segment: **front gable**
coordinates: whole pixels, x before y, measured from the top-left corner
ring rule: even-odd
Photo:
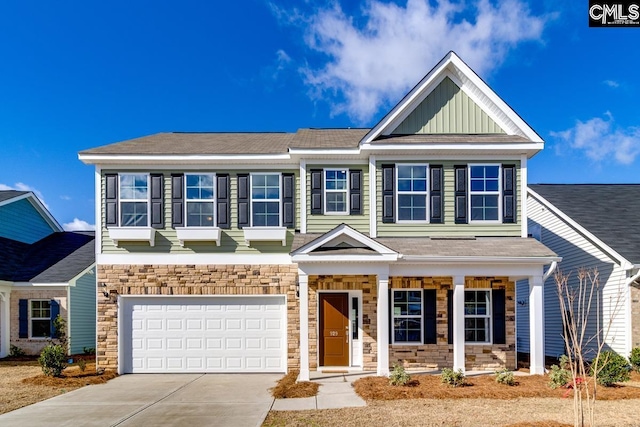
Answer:
[[[53,233],[63,231],[63,229],[42,204],[30,191],[21,195],[6,199],[0,202],[0,237],[4,237],[10,239],[29,244],[36,242]]]

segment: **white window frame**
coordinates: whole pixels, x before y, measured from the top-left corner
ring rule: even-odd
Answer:
[[[469,219],[469,223],[482,224],[497,224],[502,223],[502,169],[502,164],[468,164],[467,171],[468,204],[468,210],[467,214]],[[498,167],[498,191],[472,191],[471,186],[471,167]],[[472,195],[496,195],[497,198],[498,220],[472,220]]]
[[[465,307],[464,311],[465,327],[465,344],[474,345],[483,345],[492,344],[493,340],[493,326],[492,297],[492,293],[491,289],[481,288],[477,289],[465,289]],[[487,313],[483,315],[473,314],[467,314],[466,309],[466,292],[473,292],[477,294],[477,292],[485,292],[488,296],[487,309]],[[467,341],[466,338],[466,318],[480,319],[479,318],[489,319],[486,323],[486,327],[485,334],[489,339],[485,341]]]
[[[417,223],[422,224],[429,223],[430,216],[429,203],[430,171],[429,164],[421,163],[401,163],[395,165],[395,201],[396,223]],[[426,191],[400,191],[398,184],[399,178],[398,167],[425,167],[426,171]],[[399,199],[401,195],[424,195],[425,199],[425,220],[400,220]]]
[[[217,227],[217,205],[216,201],[217,193],[217,182],[215,173],[207,172],[202,172],[200,173],[195,172],[191,173],[185,173],[184,186],[184,199],[185,203],[184,210],[184,224],[186,228],[200,227],[201,228],[213,228]],[[211,176],[213,184],[213,199],[189,199],[187,189],[188,188],[187,181],[187,176]],[[213,217],[213,221],[212,225],[201,226],[197,225],[188,225],[188,207],[189,203],[211,203],[213,206],[212,212]]]
[[[250,199],[250,221],[251,227],[260,228],[278,227],[282,227],[282,190],[283,192],[282,183],[282,174],[277,172],[255,172],[250,174],[250,181],[249,185]],[[275,202],[275,199],[253,199],[253,180],[255,175],[274,175],[278,176],[279,196],[277,201],[278,203],[278,226],[258,226],[254,225],[253,221],[254,215],[254,202]]]
[[[127,173],[118,173],[118,223],[122,227],[127,227],[137,228],[150,227],[151,215],[151,187],[151,178],[149,173],[142,173],[131,172]],[[144,201],[141,199],[125,199],[121,197],[122,193],[122,189],[121,180],[123,176],[130,176],[133,175],[139,175],[147,177],[147,199],[146,197],[147,223],[144,225],[122,225],[122,217],[123,213],[122,206],[123,203],[141,203]]]
[[[349,215],[349,202],[350,196],[349,179],[350,181],[349,169],[341,168],[327,168],[323,170],[323,204],[324,202],[323,210],[324,214],[329,215]],[[342,172],[343,170],[346,174],[345,185],[345,189],[341,190],[329,190],[326,185],[327,179],[326,173],[331,171]],[[345,193],[345,211],[333,211],[329,212],[327,209],[327,193]]]
[[[51,339],[51,326],[50,328],[48,336],[33,336],[33,320],[45,320],[51,322],[51,299],[30,299],[28,309],[29,311],[28,316],[29,326],[28,324],[29,338],[32,339]],[[49,302],[49,317],[33,317],[33,302]]]
[[[422,289],[412,288],[402,288],[400,289],[392,289],[390,304],[392,308],[391,313],[391,338],[392,336],[391,344],[406,345],[423,345],[424,341],[424,315],[425,317],[424,308],[424,294]],[[412,291],[419,292],[420,296],[420,309],[421,313],[419,316],[415,315],[395,315],[395,299],[394,297],[396,292],[410,292]],[[395,319],[414,319],[418,317],[420,318],[420,341],[396,341],[395,336]]]

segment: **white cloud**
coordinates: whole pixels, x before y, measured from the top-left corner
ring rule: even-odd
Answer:
[[[0,190],[9,190],[26,191],[30,191],[34,193],[38,198],[43,205],[48,209],[50,209],[48,205],[45,201],[42,193],[38,190],[28,185],[21,182],[19,182],[12,186],[0,183]]]
[[[70,196],[66,195],[62,195],[61,194],[60,199],[67,201],[69,201],[73,199]]]
[[[89,223],[83,220],[77,218],[73,218],[75,219],[71,222],[62,224],[65,231],[82,231],[95,230],[95,225]]]
[[[640,127],[620,127],[616,125],[611,113],[607,112],[605,119],[598,117],[593,118],[585,122],[577,121],[575,127],[559,132],[551,132],[552,136],[568,144],[570,148],[583,151],[588,158],[596,162],[611,160],[626,165],[633,163],[640,152]]]
[[[612,80],[605,80],[604,79],[603,84],[612,88],[616,88],[620,87],[620,83],[617,82]]]
[[[306,27],[305,41],[308,47],[327,57],[326,63],[319,67],[307,66],[301,71],[314,99],[338,99],[331,105],[333,114],[345,113],[359,122],[364,123],[371,119],[381,106],[395,102],[450,50],[454,50],[479,74],[485,74],[501,64],[509,51],[523,41],[540,40],[543,29],[549,17],[533,16],[525,3],[518,0],[475,0],[467,5],[447,0],[432,2],[428,0],[408,0],[405,6],[374,0],[366,2],[361,17],[347,16],[337,2],[306,17],[298,9],[287,13],[272,4],[273,13],[283,22]]]

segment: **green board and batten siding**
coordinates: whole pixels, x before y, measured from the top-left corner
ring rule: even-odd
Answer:
[[[102,253],[125,253],[129,252],[160,253],[237,253],[249,254],[270,253],[289,253],[293,237],[293,230],[287,230],[287,246],[282,246],[281,242],[254,242],[248,247],[245,242],[243,229],[237,229],[237,173],[260,172],[255,170],[247,171],[220,171],[220,173],[230,173],[231,228],[222,230],[221,245],[217,246],[215,242],[186,242],[183,248],[179,243],[175,230],[171,226],[171,174],[184,172],[180,171],[145,170],[138,173],[164,173],[164,192],[165,228],[156,230],[155,245],[151,248],[148,243],[140,242],[122,242],[120,247],[115,246],[109,237],[108,230],[105,226],[104,202],[102,204]],[[296,229],[298,229],[300,221],[299,210],[299,195],[300,191],[299,170],[286,170],[282,173],[294,173],[296,178]],[[104,173],[116,173],[115,171],[103,171],[101,196],[104,201],[105,190],[105,184]],[[137,171],[127,171],[127,173],[134,173]]]
[[[310,171],[313,169],[321,169],[330,167],[326,165],[307,165],[307,178],[306,182],[307,188],[306,200],[307,210],[307,233],[323,233],[328,231],[343,223],[347,224],[360,232],[369,234],[369,175],[368,164],[361,164],[345,166],[343,165],[331,167],[337,169],[362,170],[362,199],[363,215],[328,215],[324,214],[320,215],[311,215],[311,176]]]
[[[68,312],[70,317],[69,326],[70,354],[82,354],[85,347],[96,349],[96,326],[95,322],[96,314],[96,276],[94,267],[91,271],[86,273],[76,281],[75,285],[69,288],[70,295]]]
[[[495,134],[504,132],[480,107],[449,78],[445,77],[441,83],[414,109],[392,133],[397,134]]]
[[[521,236],[521,212],[522,195],[520,191],[520,161],[483,161],[482,164],[516,164],[516,179],[517,208],[516,215],[517,222],[512,224],[454,224],[454,186],[455,182],[454,173],[454,165],[465,164],[465,162],[455,161],[437,161],[432,164],[443,165],[444,203],[443,209],[444,219],[444,224],[410,223],[382,223],[382,192],[378,191],[377,198],[377,233],[379,237],[404,237],[427,236]],[[395,163],[391,161],[387,162],[378,162],[376,180],[378,189],[382,189],[382,172],[381,167],[382,163],[388,164]],[[481,162],[468,162],[472,164]],[[395,162],[397,165],[402,162]]]
[[[31,203],[28,199],[22,199],[17,201],[0,206],[0,237],[2,237],[30,244],[40,240],[56,231],[45,220],[40,213]]]

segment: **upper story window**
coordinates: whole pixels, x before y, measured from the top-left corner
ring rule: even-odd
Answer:
[[[149,174],[119,174],[119,184],[120,226],[125,227],[149,227]]]
[[[341,170],[328,169],[324,171],[325,175],[325,213],[338,214],[348,214],[348,170],[345,169]]]
[[[251,214],[253,227],[279,227],[281,215],[281,203],[280,174],[276,173],[251,173]]]
[[[215,227],[215,222],[215,176],[214,174],[185,174],[185,187],[186,227]]]
[[[470,215],[471,221],[488,221],[497,222],[501,220],[500,213],[501,182],[500,177],[501,165],[469,165],[469,172]]]
[[[425,222],[428,218],[427,200],[428,200],[428,165],[396,165],[397,187],[397,209],[399,222],[408,221],[416,221]]]
[[[476,343],[487,343],[491,342],[490,330],[491,318],[491,292],[488,290],[465,290],[465,297],[464,307],[465,319],[465,341]]]

